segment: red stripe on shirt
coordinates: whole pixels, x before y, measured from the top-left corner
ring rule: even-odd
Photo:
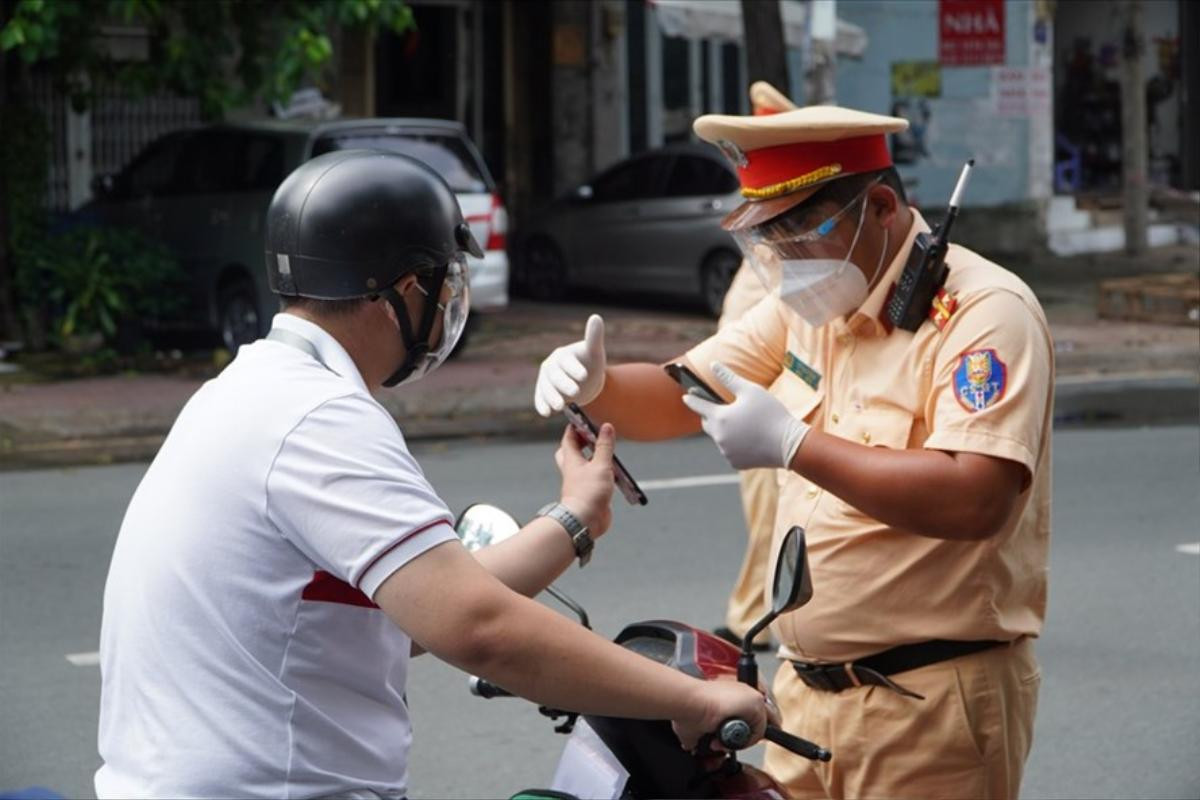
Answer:
[[[302,600],[335,603],[370,608],[379,608],[363,592],[329,573],[324,571],[317,571],[310,582],[305,586],[301,596]]]
[[[326,571],[315,571],[311,580],[302,591],[301,599],[318,602],[328,602],[368,608],[380,608],[367,595],[358,588],[347,583]],[[400,538],[372,560],[362,574],[364,575],[381,559],[401,544],[415,536],[434,528],[440,524],[450,524],[447,519],[441,518],[419,527]]]

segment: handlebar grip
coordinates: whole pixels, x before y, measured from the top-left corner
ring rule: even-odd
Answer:
[[[490,699],[500,697],[513,697],[512,693],[484,679],[477,676],[470,676],[468,682],[468,687],[471,694],[486,699]]]
[[[753,734],[751,727],[746,721],[736,718],[731,718],[722,723],[718,731],[718,739],[723,746],[730,750],[739,750],[748,747],[751,741]]]
[[[796,754],[809,759],[826,762],[831,759],[831,752],[805,739],[795,736],[772,725],[768,725],[765,732],[765,738],[770,741]]]

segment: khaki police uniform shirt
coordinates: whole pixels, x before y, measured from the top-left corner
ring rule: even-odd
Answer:
[[[958,308],[941,330],[928,320],[915,332],[892,329],[883,322],[885,301],[903,269],[916,234],[930,229],[914,210],[915,221],[895,259],[859,311],[814,329],[771,294],[740,319],[689,351],[686,358],[702,377],[713,382],[709,364],[720,360],[740,374],[764,386],[815,429],[870,446],[977,453],[1019,462],[1027,471],[1027,481],[1009,520],[996,535],[981,541],[947,541],[909,533],[881,523],[795,473],[782,470],[773,554],[785,532],[795,524],[805,527],[814,593],[808,605],[781,618],[774,626],[786,658],[847,662],[902,644],[931,640],[1010,640],[1040,633],[1045,614],[1050,507],[1050,446],[1053,394],[1053,347],[1045,317],[1032,291],[1016,276],[965,248],[950,245],[946,289],[955,296]],[[940,502],[961,502],[948,494]]]
[[[767,291],[763,283],[744,259],[734,277],[723,301],[722,313],[718,322],[718,329],[723,328],[735,322],[767,295]]]

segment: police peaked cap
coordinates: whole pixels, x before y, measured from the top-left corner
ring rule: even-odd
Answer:
[[[439,175],[424,164],[404,155],[372,150],[334,151],[310,160],[293,171],[277,189],[268,208],[265,252],[270,288],[280,295],[327,299],[350,299],[377,294],[411,271],[444,266],[462,250],[482,258],[482,251],[464,220],[455,195]]]

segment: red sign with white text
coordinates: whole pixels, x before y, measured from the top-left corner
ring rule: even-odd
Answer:
[[[956,66],[1001,65],[1005,63],[1005,23],[1004,0],[939,0],[939,60],[942,65]]]

